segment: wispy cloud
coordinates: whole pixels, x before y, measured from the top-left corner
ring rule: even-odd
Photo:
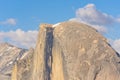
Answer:
[[[115,39],[117,40],[111,40],[110,42],[113,48],[120,54],[120,39]]]
[[[17,29],[16,31],[2,32],[0,32],[0,42],[6,41],[17,46],[27,48],[34,47],[35,45],[35,44],[37,37],[38,31],[35,30],[31,31],[33,30],[26,31],[20,30],[22,29]]]
[[[5,21],[0,21],[0,24],[3,25],[13,25],[13,26],[17,24],[17,23],[16,19],[12,18],[8,18],[10,19],[6,19]]]
[[[84,6],[86,7],[80,8],[76,11],[76,17],[69,20],[75,21],[82,22],[87,24],[90,25],[96,29],[100,32],[104,33],[107,32],[107,28],[105,26],[118,22],[120,22],[120,18],[116,18],[106,13],[104,13],[100,11],[97,9],[96,10],[96,6],[93,4],[87,4],[89,5]]]

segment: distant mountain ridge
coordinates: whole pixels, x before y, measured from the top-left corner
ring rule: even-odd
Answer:
[[[8,43],[0,43],[0,75],[2,75],[3,76],[4,74],[4,78],[6,75],[7,78],[11,78],[11,75],[12,69],[16,62],[22,59],[24,59],[24,57],[26,57],[30,52],[31,51],[32,53],[32,49],[29,50],[16,47]],[[1,76],[0,79],[1,80]]]

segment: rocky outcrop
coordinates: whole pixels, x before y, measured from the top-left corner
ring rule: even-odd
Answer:
[[[34,50],[32,49],[28,50],[26,49],[18,48],[14,46],[7,43],[1,43],[0,46],[0,80],[12,80],[10,79],[15,80],[15,75],[18,75],[15,73],[21,73],[19,72],[21,68],[23,68],[21,64],[23,63],[20,61],[25,61],[23,60],[28,59],[29,56],[32,56]],[[19,67],[19,69],[16,70],[17,66],[18,63],[19,65],[18,69]],[[29,64],[27,63],[29,62],[24,62],[25,65]],[[31,58],[30,58],[31,60],[33,59]],[[10,76],[13,75],[12,77]],[[26,69],[25,67],[24,69]],[[17,79],[17,76],[16,77]]]
[[[34,51],[35,50],[31,49],[25,54],[27,55],[22,56],[15,64],[13,68],[12,73],[11,80],[30,80],[29,76],[30,77],[31,76],[31,72],[32,62],[33,58],[32,60]]]
[[[114,51],[108,43],[106,39],[99,33],[94,29],[87,25],[80,23],[74,22],[68,21],[70,22],[66,22],[60,23],[56,25],[42,24],[40,27],[40,31],[39,31],[37,43],[33,59],[32,74],[31,80],[120,80],[120,58],[117,52]]]
[[[12,66],[17,59],[18,58],[19,58],[21,53],[21,55],[27,50],[23,49],[23,50],[14,46],[7,43],[1,43],[0,46],[0,73],[7,74],[9,75],[10,71],[12,67]]]
[[[18,71],[17,62],[16,62],[13,68],[12,73],[11,80],[17,80],[17,74],[15,74],[19,72]]]

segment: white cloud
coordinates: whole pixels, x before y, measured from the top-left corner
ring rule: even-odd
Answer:
[[[0,21],[0,24],[3,25],[16,25],[17,23],[16,19],[12,18],[10,18],[4,21]]]
[[[0,32],[0,42],[5,41],[6,41],[7,38],[7,42],[11,42],[10,43],[20,47],[28,48],[33,47],[35,47],[35,43],[37,38],[38,31],[35,30],[33,31],[28,30],[30,31],[24,31],[20,29],[15,30],[17,31],[2,32]]]
[[[120,39],[115,39],[117,40],[112,41],[112,45],[115,50],[119,53],[120,53]]]
[[[116,22],[120,23],[120,18],[119,18],[115,20],[117,21]]]
[[[86,24],[90,25],[96,29],[100,32],[103,33],[107,32],[107,28],[105,26],[118,22],[120,22],[120,19],[118,18],[116,18],[108,14],[102,12],[96,9],[95,5],[93,4],[87,4],[89,5],[84,6],[86,7],[80,8],[76,11],[76,17],[69,20],[75,21],[82,22]]]
[[[94,25],[88,24],[97,30],[101,33],[106,33],[108,31],[106,27],[99,25]]]
[[[106,33],[108,31],[107,28],[102,25],[92,24],[82,21],[80,21],[80,20],[76,18],[72,18],[71,20],[70,18],[70,21],[74,21],[83,23],[89,25],[97,30],[101,33]]]
[[[114,22],[114,18],[112,16],[105,13],[103,13],[96,9],[95,5],[93,4],[87,4],[89,5],[84,6],[86,7],[80,8],[76,11],[76,17],[81,20],[92,24],[103,25],[110,24]]]

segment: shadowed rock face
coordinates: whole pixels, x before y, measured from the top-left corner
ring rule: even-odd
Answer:
[[[32,79],[30,80],[120,80],[120,59],[117,54],[110,46],[105,38],[94,29],[85,24],[74,22],[64,22],[62,23],[61,23],[55,27],[52,26],[54,25],[45,24],[41,25],[39,33],[36,47],[35,52],[33,56],[32,73],[31,71],[32,76],[28,76]]]

